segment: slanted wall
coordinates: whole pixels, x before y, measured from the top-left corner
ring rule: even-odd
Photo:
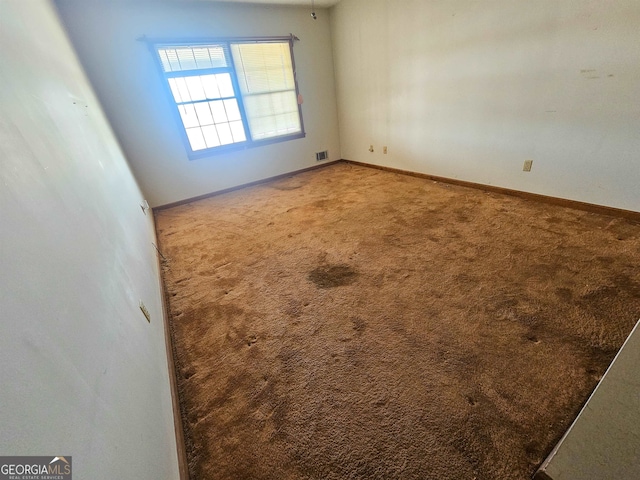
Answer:
[[[51,4],[48,0],[4,0],[0,1],[0,245],[0,454],[5,455],[72,455],[75,479],[177,479],[178,471],[157,265],[153,248],[154,234],[152,219],[141,211],[142,196]],[[152,317],[148,324],[138,306],[143,299]]]

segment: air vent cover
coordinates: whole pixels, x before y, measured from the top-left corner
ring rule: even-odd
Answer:
[[[328,158],[328,151],[324,151],[320,152],[317,152],[316,155],[316,161],[320,161],[325,160]]]

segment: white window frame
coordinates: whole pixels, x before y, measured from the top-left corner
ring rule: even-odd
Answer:
[[[283,37],[261,37],[165,40],[150,40],[146,39],[162,78],[167,97],[171,105],[188,158],[192,160],[233,151],[256,147],[305,137],[305,133],[303,119],[293,52],[293,42],[298,39],[293,35]],[[244,98],[253,96],[243,84],[242,90],[238,81],[238,70],[235,64],[232,49],[234,45],[272,43],[287,44],[288,48],[281,51],[288,51],[290,58],[292,81],[288,81],[289,87],[285,93],[288,97],[288,110],[292,105],[292,95],[295,95],[299,128],[293,119],[294,111],[289,111],[288,116],[294,122],[293,126],[278,133],[272,132],[268,138],[254,138],[250,121],[257,117],[248,117]],[[201,127],[201,123],[190,125],[185,113],[196,111],[192,108],[197,104],[202,108],[208,101],[213,111],[213,104],[220,104],[224,101],[237,104],[246,139],[241,138],[238,118],[233,118],[234,130],[233,143],[225,144],[219,140],[220,145],[208,146],[213,144],[207,141],[203,149],[202,144],[195,142],[198,148],[194,149],[194,136],[190,137]],[[184,67],[180,66],[173,71],[164,53],[169,49],[191,48],[202,49],[208,47],[222,47],[225,53],[226,64],[221,66],[210,65],[205,67],[199,65],[195,68]],[[191,77],[210,78],[214,76],[229,76],[233,90],[232,96],[228,91],[218,96],[195,100],[180,98],[176,88],[176,82]],[[266,95],[280,93],[267,91]],[[201,128],[214,128],[210,124]],[[221,125],[215,124],[216,129]],[[237,47],[236,52],[242,47]]]

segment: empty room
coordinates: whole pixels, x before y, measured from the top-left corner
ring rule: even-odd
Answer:
[[[0,354],[3,387],[0,394],[0,478],[129,479],[141,480],[302,479],[595,480],[640,478],[640,269],[640,5],[637,1],[415,0],[0,0],[0,223]]]

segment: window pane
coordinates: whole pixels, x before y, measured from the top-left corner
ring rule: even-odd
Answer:
[[[180,92],[176,83],[176,79],[172,78],[169,78],[168,80],[170,88],[176,103],[182,103],[182,100],[183,101],[181,97]]]
[[[201,69],[208,68],[212,68],[211,60],[209,56],[209,52],[208,48],[193,48],[193,51],[197,67],[197,68]]]
[[[160,49],[158,50],[165,72],[170,71],[177,71],[181,70],[180,65],[177,54],[175,49]]]
[[[216,99],[221,97],[218,86],[216,80],[216,75],[205,75],[200,77],[203,85],[206,98],[211,99]]]
[[[277,43],[258,43],[232,44],[232,52],[238,75],[238,81],[243,94],[267,92],[295,89],[295,85],[290,52],[289,42],[281,42]]]
[[[222,75],[205,75],[203,76],[193,76],[169,78],[168,80],[174,99],[177,103],[181,103],[193,101],[198,101],[206,99],[216,99],[222,97],[215,77],[219,77]],[[229,78],[227,87],[225,84],[225,89],[231,88],[230,92],[226,91],[224,97],[235,97]],[[227,78],[230,76],[225,74]]]
[[[156,48],[164,71],[166,72],[229,67],[227,59],[228,52],[225,45],[196,45],[194,46],[179,46]]]
[[[195,109],[193,104],[184,104],[178,106],[179,111],[185,128],[197,127],[199,124]]]
[[[227,67],[228,63],[226,59],[225,52],[226,49],[221,46],[211,46],[208,48],[210,57],[212,62],[212,66],[215,68],[223,67]]]
[[[268,42],[262,43],[232,44],[231,49],[238,76],[238,82],[242,94],[246,114],[252,139],[264,139],[301,132],[301,124],[290,51],[290,46],[288,42]]]
[[[168,58],[166,52],[166,50],[162,49],[161,49],[157,51],[164,71],[168,72],[172,71],[172,69]]]
[[[244,98],[244,104],[248,114],[249,118],[255,117],[254,118],[267,116],[273,113],[272,105],[270,99],[269,95],[262,94],[260,95],[252,96]]]
[[[233,87],[230,76],[227,72],[222,74],[217,74],[216,77],[217,83],[219,87],[220,91],[221,97],[233,97],[235,96]]]
[[[252,118],[250,122],[249,126],[253,140],[258,140],[275,136],[275,132],[271,125],[271,119],[259,118]]]
[[[291,114],[280,114],[276,118],[277,131],[279,135],[285,135],[295,130],[299,130],[298,126],[294,123],[293,125],[291,122],[292,119]],[[294,122],[298,122],[295,119]]]
[[[213,118],[215,123],[222,123],[228,121],[223,101],[216,101],[214,102],[209,102],[210,107],[213,114]]]
[[[175,50],[177,54],[178,60],[180,64],[180,70],[189,70],[196,69],[197,67],[194,54],[192,48],[186,47],[188,48],[178,48]]]
[[[283,113],[298,112],[298,106],[297,97],[294,91],[289,92],[282,92],[275,94],[275,100],[274,100],[277,104],[279,113]]]
[[[296,133],[301,132],[301,128],[299,112],[296,111],[295,113],[288,113],[283,115],[286,119],[288,133]]]
[[[245,107],[251,132],[254,139],[259,138],[268,138],[300,132],[301,127],[297,102],[295,92],[276,92],[278,93],[263,94],[245,97]]]
[[[230,123],[230,128],[233,136],[234,142],[242,142],[246,140],[246,136],[244,128],[242,121],[235,121]]]
[[[230,144],[234,143],[233,137],[228,123],[216,124],[216,128],[222,145]]]
[[[219,140],[216,128],[214,125],[211,125],[202,127],[202,131],[206,142],[207,148],[213,148],[221,145]]]
[[[204,90],[199,76],[191,76],[185,78],[186,84],[190,93],[191,101],[205,100],[206,98]]]
[[[189,90],[186,83],[185,78],[179,77],[181,78],[175,78],[175,83],[179,93],[182,102],[186,102],[191,101]]]
[[[210,125],[214,123],[211,111],[208,102],[198,103],[194,104],[199,123],[199,125]]]
[[[224,100],[224,104],[228,120],[231,121],[241,120],[241,116],[237,101],[236,99],[228,99]]]
[[[201,150],[206,148],[206,144],[200,127],[196,128],[187,128],[186,131],[190,145],[193,151]]]

